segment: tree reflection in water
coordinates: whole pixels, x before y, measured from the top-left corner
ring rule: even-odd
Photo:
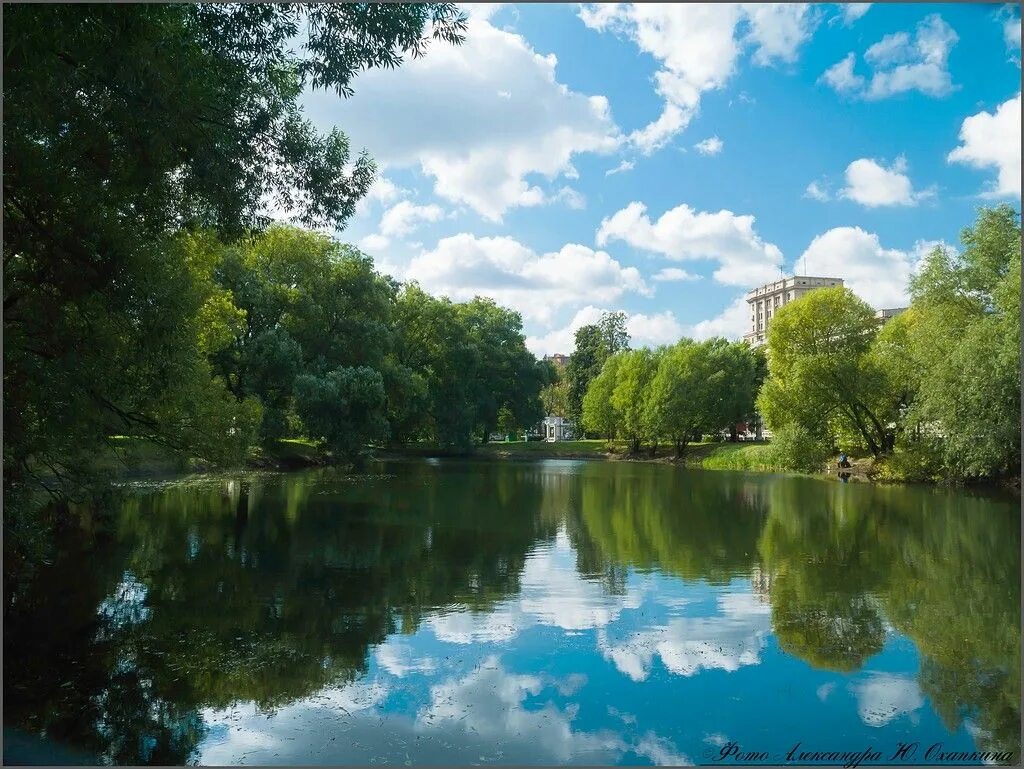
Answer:
[[[781,649],[815,667],[844,672],[857,670],[883,647],[889,626],[914,641],[922,656],[919,685],[951,730],[969,717],[979,730],[979,747],[1019,750],[1019,524],[1014,504],[944,492],[726,473],[689,473],[654,465],[605,463],[457,464],[385,464],[389,476],[345,476],[328,471],[179,485],[129,498],[115,517],[111,532],[78,528],[61,534],[56,562],[42,566],[5,615],[5,701],[8,724],[114,763],[183,763],[194,758],[205,733],[203,711],[251,702],[268,713],[329,686],[354,681],[366,672],[370,649],[395,633],[414,633],[426,619],[455,604],[481,614],[520,592],[520,580],[530,551],[564,531],[574,550],[578,574],[610,594],[622,594],[629,571],[649,571],[716,584],[747,578],[771,605],[771,625]]]

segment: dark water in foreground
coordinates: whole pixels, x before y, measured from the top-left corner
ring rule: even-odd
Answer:
[[[975,751],[1020,751],[1020,503],[919,488],[884,488],[791,477],[688,471],[657,465],[550,460],[532,463],[387,463],[365,478],[325,472],[248,477],[138,490],[108,527],[77,530],[4,615],[4,725],[101,761],[121,763],[525,763],[656,764],[709,763],[731,742],[776,764],[799,742],[799,751],[876,751],[887,764],[901,743],[919,743],[913,762],[980,763],[953,754]]]

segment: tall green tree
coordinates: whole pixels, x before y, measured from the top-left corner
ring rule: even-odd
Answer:
[[[617,433],[620,415],[613,404],[613,395],[618,379],[618,370],[624,355],[620,353],[608,358],[597,377],[591,381],[583,400],[582,409],[582,424],[586,430],[606,437],[608,441],[613,440]]]
[[[425,392],[425,406],[415,430],[410,430],[410,437],[432,438],[446,448],[467,451],[471,446],[476,420],[475,406],[472,395],[477,353],[466,326],[459,322],[457,307],[449,300],[436,298],[426,293],[417,284],[407,284],[398,294],[395,312],[396,334],[396,359],[398,363],[422,378]]]
[[[569,386],[567,381],[561,373],[552,371],[547,385],[540,391],[540,396],[544,410],[545,416],[555,416],[563,418],[569,418]]]
[[[378,370],[365,366],[338,368],[322,376],[303,374],[295,382],[296,409],[310,435],[323,438],[338,458],[347,461],[358,461],[365,453],[367,443],[386,437],[388,426],[386,418],[386,396],[383,378]]]
[[[469,335],[478,354],[476,373],[471,382],[477,431],[483,443],[498,426],[500,412],[506,411],[506,427],[511,421],[513,428],[530,426],[540,421],[544,416],[539,396],[540,390],[548,381],[550,370],[548,365],[538,361],[526,347],[522,331],[521,315],[511,310],[498,306],[492,299],[478,298],[459,306],[460,319],[467,327]]]
[[[501,425],[523,427],[535,424],[543,417],[539,391],[548,383],[549,367],[535,358],[526,348],[519,314],[494,304],[492,300],[479,298],[460,304],[431,296],[415,284],[407,284],[399,292],[394,313],[395,362],[422,382],[424,406],[417,426],[408,425],[407,437],[427,437],[450,449],[468,452],[476,438],[484,440]]]
[[[746,342],[733,342],[723,349],[723,354],[727,383],[724,390],[723,415],[723,424],[714,426],[728,429],[731,441],[737,441],[736,427],[738,423],[751,421],[756,418],[756,397],[767,375],[767,360],[762,348],[751,348]]]
[[[741,398],[731,393],[731,389],[745,389],[750,387],[749,381],[740,379],[740,373],[753,373],[731,370],[732,365],[738,369],[734,359],[737,355],[724,339],[713,339],[698,343],[688,339],[684,339],[666,350],[651,381],[648,405],[653,430],[673,443],[677,458],[683,457],[689,444],[700,439],[704,433],[721,427],[728,418],[729,408]]]
[[[759,409],[773,430],[798,423],[826,442],[841,432],[852,435],[876,457],[892,449],[896,434],[890,425],[896,414],[897,403],[888,387],[883,370],[871,352],[878,325],[872,308],[845,287],[817,289],[778,310],[769,328],[767,342],[769,375],[757,398]]]
[[[305,373],[319,378],[339,368],[366,366],[404,381],[405,373],[386,363],[393,347],[392,316],[396,287],[392,281],[375,272],[371,258],[326,236],[292,227],[277,225],[237,245],[225,247],[217,273],[221,284],[244,314],[245,323],[232,342],[214,357],[214,363],[237,397],[255,396],[264,406],[263,437],[268,440],[286,435],[295,379]]]
[[[596,324],[586,325],[577,330],[575,336],[575,348],[569,359],[565,373],[568,384],[569,416],[577,425],[583,422],[583,399],[590,383],[601,371],[606,360],[613,355],[629,347],[629,336],[626,330],[626,315],[620,311],[615,313],[604,313]]]
[[[928,256],[911,285],[913,314],[907,318],[905,348],[920,374],[905,377],[904,387],[912,397],[907,417],[915,423],[926,426],[920,438],[933,445],[941,457],[947,472],[958,478],[1019,473],[1020,466],[1020,308],[1021,248],[1019,215],[1010,206],[982,209],[975,223],[960,235],[964,249],[959,255],[938,247]]]
[[[647,348],[619,352],[619,362],[616,371],[616,381],[611,396],[611,404],[618,417],[618,427],[629,443],[630,452],[636,455],[640,450],[641,442],[647,437],[652,437],[652,427],[648,405],[651,382],[657,371],[659,354]]]

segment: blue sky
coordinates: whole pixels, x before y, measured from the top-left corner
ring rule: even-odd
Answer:
[[[433,44],[426,57],[392,71],[372,70],[357,78],[351,99],[318,91],[304,95],[307,114],[322,128],[339,127],[379,162],[380,178],[341,237],[372,255],[381,270],[457,300],[486,295],[522,313],[529,346],[537,353],[571,352],[573,330],[608,309],[627,311],[634,345],[672,343],[682,335],[740,337],[750,320],[741,297],[748,288],[795,269],[840,277],[875,308],[905,305],[907,281],[921,256],[939,242],[957,249],[960,229],[973,221],[977,207],[1005,201],[1020,209],[1020,18],[1017,6],[951,4],[767,5],[494,4],[464,6],[471,16],[466,44],[458,48]]]

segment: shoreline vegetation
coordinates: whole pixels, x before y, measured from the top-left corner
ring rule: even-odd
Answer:
[[[446,449],[436,444],[422,444],[377,448],[367,455],[369,461],[412,459],[462,459],[480,461],[528,461],[546,459],[629,462],[666,464],[689,469],[794,475],[838,479],[834,456],[816,472],[801,472],[788,469],[772,457],[770,441],[704,441],[691,444],[685,457],[677,458],[671,445],[660,445],[654,454],[649,448],[633,454],[626,440],[587,439],[552,442],[538,441],[498,441],[481,444],[468,451]],[[196,461],[184,461],[156,445],[120,437],[118,449],[99,458],[96,469],[122,481],[138,480],[155,476],[209,474],[242,469],[290,472],[321,467],[343,466],[333,458],[322,443],[306,439],[283,439],[252,454],[244,463],[234,468],[212,467]],[[851,467],[842,471],[845,479],[852,482],[886,484],[921,484],[919,479],[902,477],[884,462],[866,455],[850,456]],[[987,480],[968,484],[948,479],[935,479],[931,486],[993,488],[1020,492],[1019,478],[1000,481]]]

